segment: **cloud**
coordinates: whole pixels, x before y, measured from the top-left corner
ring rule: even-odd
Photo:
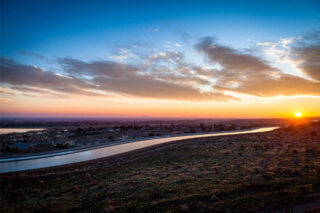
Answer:
[[[207,59],[212,63],[218,64],[223,68],[220,70],[210,70],[210,73],[216,78],[216,83],[212,88],[222,91],[229,91],[263,97],[268,97],[282,95],[290,96],[291,95],[320,95],[320,86],[319,82],[310,81],[310,80],[293,75],[287,74],[276,68],[268,64],[268,62],[258,57],[218,44],[213,38],[208,37],[203,39],[198,43],[195,46],[197,50],[206,55]],[[318,58],[313,54],[317,51],[311,50],[312,54],[306,61],[311,62],[315,62]],[[209,73],[204,70],[199,68],[197,68],[198,73]],[[286,41],[284,45],[289,44]],[[309,54],[303,54],[304,57]],[[309,49],[302,49],[305,51]]]
[[[320,31],[316,31],[316,32],[311,33],[302,37],[298,44],[293,47],[292,50],[292,54],[294,59],[302,62],[297,66],[306,74],[306,75],[314,80],[319,81],[320,81]]]
[[[279,78],[274,78],[266,76],[262,76],[250,77],[246,79],[238,81],[236,80],[234,81],[237,86],[233,88],[232,86],[230,87],[222,85],[213,86],[215,89],[219,89],[227,91],[232,91],[262,97],[271,97],[283,95],[283,96],[302,95],[311,95],[320,96],[320,83],[316,82],[312,82],[303,78],[298,77],[291,75],[286,74],[282,74]]]
[[[202,53],[206,54],[210,62],[219,64],[225,69],[229,71],[246,72],[269,71],[273,70],[277,70],[277,69],[267,64],[267,62],[259,58],[246,53],[242,53],[237,50],[227,47],[218,44],[213,37],[204,37],[200,42],[195,45],[196,49]]]
[[[283,38],[276,42],[265,42],[257,43],[258,46],[262,47],[264,53],[274,61],[281,65],[288,65],[293,69],[290,72],[315,81],[319,81],[320,79],[320,31],[316,31],[307,33],[301,36],[285,38]]]
[[[3,83],[9,84],[12,86],[19,86],[41,88],[51,90],[62,93],[68,93],[86,95],[100,95],[85,89],[93,89],[96,87],[88,83],[83,80],[73,77],[65,77],[56,74],[52,72],[42,70],[41,68],[29,65],[23,65],[6,58],[0,58],[0,82]]]
[[[52,97],[61,98],[65,98],[70,95],[66,94],[62,94],[58,92],[56,92],[46,89],[39,88],[27,86],[11,86],[10,89],[17,91],[23,92],[21,93],[24,95],[34,97]]]
[[[320,57],[319,33],[300,37],[282,39],[278,42],[262,42],[257,45],[266,48],[273,57],[280,57],[295,64],[304,73],[306,77],[285,73],[281,69],[260,56],[255,55],[251,50],[239,50],[220,44],[214,37],[206,37],[200,40],[194,46],[198,53],[205,57],[205,63],[200,65],[188,62],[182,51],[167,51],[139,54],[135,54],[136,59],[133,63],[126,62],[105,60],[87,61],[71,58],[58,58],[57,62],[61,69],[58,73],[30,65],[25,65],[6,58],[0,58],[0,82],[5,89],[15,92],[9,95],[14,96],[16,92],[21,95],[41,97],[54,97],[61,98],[76,95],[91,97],[99,97],[122,96],[193,101],[203,101],[212,100],[219,101],[238,100],[237,94],[244,94],[261,97],[270,97],[282,95],[288,96],[295,95],[320,95],[320,82],[319,65]],[[124,47],[119,51],[125,58],[132,50]]]
[[[137,75],[130,78],[107,78],[103,77],[94,79],[94,81],[98,83],[102,89],[115,91],[121,93],[129,95],[136,96],[154,98],[168,99],[187,100],[215,100],[224,101],[236,98],[221,93],[205,92],[201,92],[197,89],[190,86],[181,85],[167,82],[165,81],[153,79],[152,77],[148,76],[142,76]]]
[[[133,53],[127,48],[121,47],[123,48],[118,48],[114,55],[109,56],[110,59],[113,59],[121,61],[125,61],[125,60],[137,58],[137,55]]]
[[[11,89],[22,92],[26,95],[36,96],[34,94],[59,97],[63,94],[75,94],[89,96],[102,96],[107,93],[115,93],[121,95],[139,97],[185,100],[215,100],[224,101],[236,98],[217,92],[201,92],[199,89],[189,85],[178,83],[182,80],[197,81],[203,83],[206,81],[195,78],[187,77],[180,77],[176,76],[175,79],[166,80],[164,76],[161,78],[160,76],[156,77],[142,72],[137,68],[125,64],[107,61],[100,61],[86,62],[70,58],[62,58],[58,60],[64,69],[65,74],[63,75],[43,70],[37,67],[19,64],[9,59],[1,58],[1,83],[9,84]],[[90,79],[85,78],[90,75]]]
[[[187,44],[189,43],[192,37],[188,32],[181,30],[176,30],[175,34],[176,33],[180,38],[181,36],[182,41]]]
[[[84,76],[84,75],[91,76],[100,76],[117,77],[121,77],[124,75],[128,76],[129,75],[134,75],[138,70],[138,69],[132,66],[127,64],[109,61],[99,61],[87,62],[71,58],[61,58],[57,60],[63,67],[65,72],[66,72],[71,75]]]
[[[148,56],[144,57],[150,62],[150,61],[154,62],[165,61],[171,62],[169,63],[175,62],[179,64],[183,62],[184,57],[183,53],[178,51],[169,51],[165,52],[162,52]]]
[[[45,56],[42,55],[38,53],[32,52],[21,50],[17,52],[21,53],[20,54],[27,56],[34,57],[40,59],[45,59]]]
[[[198,89],[192,86],[179,83],[184,77],[168,78],[164,77],[167,75],[157,75],[149,74],[143,70],[129,65],[106,61],[101,61],[85,62],[78,60],[67,58],[58,60],[65,66],[65,71],[73,75],[89,75],[93,77],[91,81],[93,83],[97,86],[99,90],[110,91],[129,96],[152,98],[186,100],[217,100],[222,101],[230,100],[235,98],[225,94],[216,92],[202,92]],[[167,59],[173,57],[177,60],[177,54],[169,54],[160,54],[150,60]],[[201,81],[198,79],[192,78],[193,81]],[[202,83],[207,81],[203,80]],[[153,71],[153,73],[157,71]]]
[[[302,48],[296,51],[299,56],[303,61],[303,63],[299,66],[303,72],[311,78],[315,80],[320,81],[320,45],[316,46],[310,46]]]
[[[215,78],[218,74],[219,76],[220,71],[216,69],[212,69],[204,67],[198,66],[191,66],[193,67],[189,67],[191,68],[186,70],[183,72],[192,73],[193,70],[197,75],[204,76],[208,78]]]
[[[8,98],[4,98],[0,97],[0,103],[11,103],[16,101],[13,100]]]
[[[193,75],[188,75],[174,74],[174,73],[169,71],[167,72],[162,72],[164,71],[157,72],[157,70],[153,70],[152,75],[155,78],[164,80],[169,82],[173,82],[181,84],[192,85],[210,85],[211,83],[210,81],[205,78],[200,78],[199,76]]]
[[[15,95],[15,93],[8,91],[8,89],[4,87],[1,87],[0,85],[0,94],[7,95]]]

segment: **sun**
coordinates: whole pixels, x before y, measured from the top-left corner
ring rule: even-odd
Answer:
[[[302,113],[300,112],[296,112],[295,115],[297,117],[301,117],[302,115]]]

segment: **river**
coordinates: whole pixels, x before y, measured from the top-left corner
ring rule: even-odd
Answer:
[[[70,164],[83,162],[116,155],[148,147],[155,145],[167,143],[180,140],[200,138],[227,135],[235,135],[253,133],[266,132],[271,131],[279,127],[265,127],[255,129],[240,131],[221,132],[217,133],[199,134],[195,134],[162,138],[158,138],[139,141],[111,146],[106,147],[102,147],[93,149],[80,151],[73,151],[59,152],[48,155],[36,155],[24,157],[15,157],[3,159],[0,160],[0,173],[5,173],[21,171],[37,169],[59,166]]]

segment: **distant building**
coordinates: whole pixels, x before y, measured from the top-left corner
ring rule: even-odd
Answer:
[[[21,142],[17,142],[11,145],[9,145],[9,148],[12,148],[10,149],[14,148],[20,150],[24,150],[29,148],[29,145],[26,143]]]

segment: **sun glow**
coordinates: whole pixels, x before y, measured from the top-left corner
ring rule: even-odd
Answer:
[[[296,112],[295,115],[297,117],[301,117],[302,115],[302,113],[300,112]]]

